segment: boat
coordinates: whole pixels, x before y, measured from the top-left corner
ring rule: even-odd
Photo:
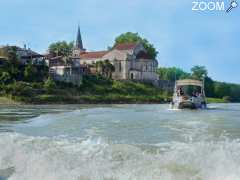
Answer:
[[[206,99],[204,85],[204,81],[195,80],[191,79],[185,79],[181,80],[177,80],[175,83],[174,92],[171,104],[172,109],[205,109],[207,108],[207,104]],[[190,86],[192,86],[192,89],[196,89],[198,90],[194,90],[191,95],[187,94],[188,93],[183,90]]]

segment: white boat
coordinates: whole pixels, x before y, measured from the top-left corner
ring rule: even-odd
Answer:
[[[173,97],[171,104],[172,109],[206,109],[207,107],[205,92],[204,87],[204,81],[195,80],[189,79],[185,79],[183,80],[179,80],[175,82],[175,85]],[[187,86],[193,86],[201,88],[199,89],[201,90],[192,93],[192,95],[189,95],[182,89]]]

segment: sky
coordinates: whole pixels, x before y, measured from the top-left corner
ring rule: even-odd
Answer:
[[[176,66],[188,72],[195,65],[205,65],[209,72],[209,76],[216,80],[225,82],[240,83],[240,6],[233,10],[228,14],[224,11],[192,11],[193,4],[192,0],[123,0],[119,1],[113,0],[11,0],[0,0],[0,45],[17,45],[22,46],[26,44],[32,49],[39,52],[45,53],[50,43],[63,40],[72,41],[76,39],[77,28],[78,24],[80,25],[84,47],[89,51],[105,50],[109,46],[113,45],[115,37],[125,32],[137,32],[143,37],[149,40],[156,48],[159,52],[157,59],[160,67],[169,67]],[[224,0],[226,9],[230,1]],[[209,0],[203,0],[204,2],[209,3]],[[217,0],[210,1],[216,2]]]

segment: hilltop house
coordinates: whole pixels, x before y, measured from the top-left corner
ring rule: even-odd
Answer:
[[[24,45],[24,48],[23,48],[16,46],[12,46],[6,45],[8,46],[4,46],[0,47],[2,49],[5,51],[7,51],[12,48],[14,48],[16,51],[16,53],[21,64],[26,64],[31,63],[37,65],[42,65],[44,62],[44,56],[38,53],[33,51],[29,48],[26,47],[26,45]]]
[[[118,44],[110,50],[105,51],[87,52],[83,47],[82,39],[81,37],[80,28],[78,28],[77,38],[75,47],[73,51],[72,58],[76,66],[85,65],[93,65],[100,61],[109,60],[113,64],[115,68],[115,72],[113,73],[112,78],[118,80],[128,80],[151,81],[157,81],[159,76],[155,73],[158,66],[157,60],[151,58],[148,53],[144,47],[142,43],[130,43]]]

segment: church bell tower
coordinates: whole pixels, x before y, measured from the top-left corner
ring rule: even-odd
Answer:
[[[80,54],[86,51],[83,47],[82,37],[81,35],[80,26],[78,26],[77,35],[76,42],[75,40],[75,45],[73,51],[73,56],[76,57],[80,57]]]

